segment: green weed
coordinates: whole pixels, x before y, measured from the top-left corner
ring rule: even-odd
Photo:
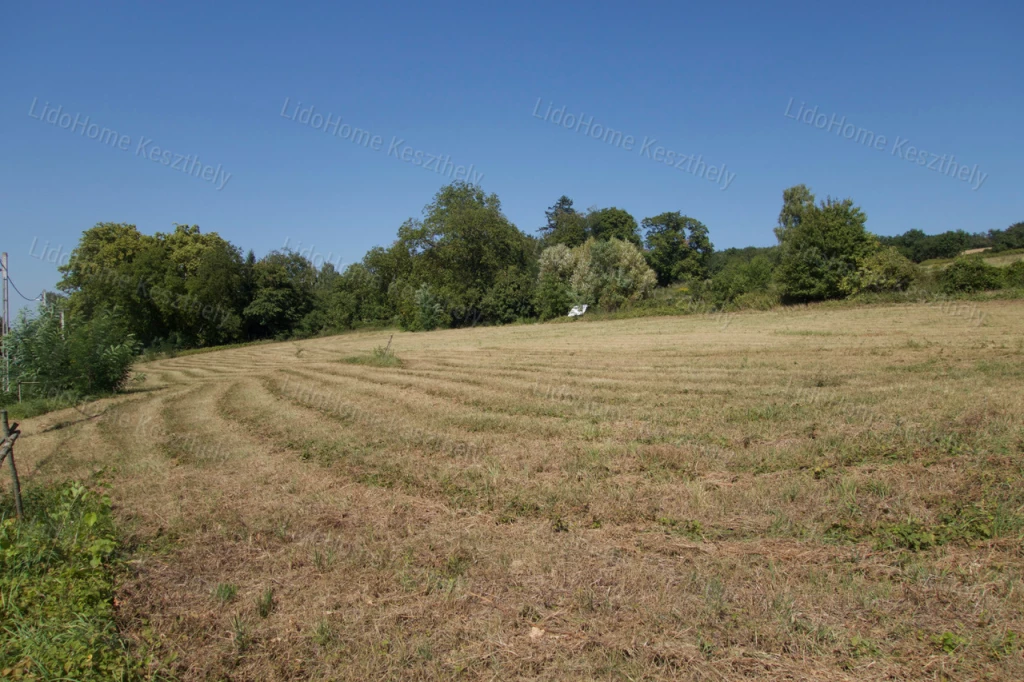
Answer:
[[[62,485],[25,491],[25,518],[19,522],[12,517],[10,496],[0,496],[0,621],[0,679],[82,680],[140,679],[143,668],[116,629],[113,602],[114,573],[120,560],[109,499],[75,482]]]

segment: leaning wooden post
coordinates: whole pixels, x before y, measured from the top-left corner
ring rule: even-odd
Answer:
[[[23,516],[23,511],[20,485],[14,459],[13,445],[17,435],[16,433],[8,444],[8,439],[12,435],[8,420],[8,411],[3,409],[0,413],[0,422],[2,422],[2,429],[3,441],[8,447],[7,458],[11,472],[13,492],[15,499],[16,514],[20,520]]]

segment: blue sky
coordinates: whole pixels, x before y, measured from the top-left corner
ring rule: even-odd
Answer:
[[[261,255],[288,244],[346,265],[375,245],[390,243],[403,220],[417,216],[448,177],[401,158],[441,156],[480,172],[483,189],[499,194],[508,218],[529,233],[544,222],[544,209],[565,193],[581,208],[618,206],[641,218],[677,209],[708,224],[715,247],[771,244],[783,188],[803,182],[818,195],[851,196],[867,213],[869,229],[880,234],[1002,228],[1024,219],[1021,120],[1024,98],[1019,37],[1024,5],[1009,3],[910,2],[898,3],[717,3],[449,3],[432,9],[417,3],[279,3],[6,3],[0,11],[0,51],[5,75],[0,97],[0,249],[9,251],[14,282],[29,296],[54,287],[59,274],[40,254],[48,242],[52,256],[71,251],[82,231],[101,221],[131,222],[147,233],[170,230],[173,223],[197,224]],[[290,119],[298,103],[381,138],[364,146]],[[636,139],[628,149],[542,119],[549,105]],[[852,140],[794,118],[802,107],[850,123]],[[713,181],[663,163],[671,156],[699,156],[723,176]],[[971,169],[971,178],[961,181],[940,157],[952,155]],[[74,115],[97,127],[72,129]],[[48,124],[43,107],[61,108]],[[192,163],[198,178],[179,169]],[[870,130],[874,144],[857,142]]]

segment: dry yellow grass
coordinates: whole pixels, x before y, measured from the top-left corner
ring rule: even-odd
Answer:
[[[118,601],[128,636],[157,648],[167,670],[184,679],[975,679],[1024,679],[1022,594],[1024,302],[985,302],[983,325],[939,306],[909,305],[741,314],[727,319],[695,316],[396,334],[392,346],[404,363],[395,369],[343,362],[386,341],[387,334],[368,333],[191,355],[148,364],[146,390],[86,407],[27,420],[18,449],[25,485],[65,477],[105,479],[135,556]]]

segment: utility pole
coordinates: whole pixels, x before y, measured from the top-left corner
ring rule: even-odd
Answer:
[[[8,350],[6,342],[6,338],[10,331],[9,291],[8,286],[8,252],[3,252],[0,256],[0,270],[2,270],[2,312],[2,324],[0,324],[0,341],[3,347],[2,351],[3,359],[3,377],[2,388],[5,393],[10,391],[10,384],[9,377],[10,371],[9,367],[10,363]]]

